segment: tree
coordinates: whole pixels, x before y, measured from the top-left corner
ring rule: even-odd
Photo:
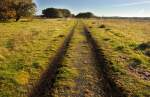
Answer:
[[[59,9],[59,10],[63,15],[63,17],[71,17],[71,12],[67,9]]]
[[[14,10],[13,9],[12,7],[11,9],[11,4],[12,0],[1,0],[0,3],[0,20],[7,20],[15,16],[16,15]]]
[[[31,16],[35,13],[36,7],[35,3],[32,2],[32,0],[16,0],[12,3],[12,7],[15,11],[16,15],[15,17],[17,22],[21,17],[23,17]]]
[[[71,13],[68,9],[64,9],[50,8],[46,8],[48,9],[44,9],[42,12],[42,15],[43,13],[44,17],[51,18],[60,18],[67,17],[71,17]]]
[[[52,8],[47,8],[46,10],[45,8],[42,12],[42,14],[45,16],[43,17],[52,18],[59,18],[63,16],[63,15],[58,9]]]
[[[32,16],[34,14],[36,7],[36,5],[31,1],[33,0],[0,0],[0,20],[7,20],[11,18],[16,18],[16,22],[17,21],[22,17],[28,16]]]
[[[80,13],[77,15],[75,16],[78,18],[92,18],[96,16],[92,13],[90,12],[86,12],[84,13]]]

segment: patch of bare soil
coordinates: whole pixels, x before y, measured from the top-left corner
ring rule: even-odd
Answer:
[[[78,95],[78,96],[83,97],[105,97],[105,95],[103,89],[103,85],[101,77],[101,75],[98,70],[97,67],[97,63],[95,61],[94,57],[92,56],[92,52],[88,43],[86,39],[85,40],[81,40],[78,44],[75,49],[76,49],[76,53],[77,51],[78,53],[76,57],[76,60],[74,64],[78,69],[80,72],[79,71],[79,76],[76,80],[77,85],[76,88],[76,89],[81,92]]]

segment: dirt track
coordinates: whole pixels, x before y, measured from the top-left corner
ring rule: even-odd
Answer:
[[[49,93],[51,89],[51,87],[52,87],[55,80],[55,78],[57,74],[57,70],[62,61],[65,54],[68,48],[69,43],[74,33],[75,28],[77,24],[75,24],[75,25],[72,29],[69,34],[64,41],[62,45],[58,50],[58,51],[53,59],[50,63],[48,69],[42,74],[40,79],[37,83],[36,86],[34,86],[32,90],[29,94],[28,97],[51,97],[51,94]]]
[[[53,87],[53,83],[54,85],[57,74],[57,69],[59,68],[59,64],[62,64],[64,58],[66,54],[71,54],[73,58],[73,63],[68,63],[78,70],[79,75],[74,79],[76,86],[72,89],[76,92],[74,94],[70,93],[70,95],[67,91],[67,94],[62,93],[62,91],[58,91],[58,97],[126,97],[113,82],[109,78],[107,72],[107,63],[95,40],[92,37],[90,33],[86,27],[82,25],[82,27],[78,27],[75,26],[72,30],[68,36],[64,41],[64,42],[58,51],[52,62],[49,64],[49,68],[41,75],[41,78],[37,84],[29,94],[29,97],[51,97]],[[79,29],[82,28],[82,32],[74,32],[77,27]],[[65,92],[65,87],[63,91]],[[76,25],[79,26],[79,25],[80,24]]]
[[[111,65],[109,61],[106,59],[105,60],[105,56],[100,48],[97,44],[94,38],[92,37],[91,32],[90,33],[86,27],[85,25],[84,28],[85,35],[88,41],[91,46],[92,51],[93,55],[94,59],[95,58],[97,65],[98,63],[98,66],[99,70],[100,68],[99,73],[101,73],[102,76],[101,77],[104,89],[103,87],[103,89],[105,92],[105,97],[126,97],[126,93],[125,95],[122,90],[118,87],[117,87],[115,83],[111,77],[109,73],[110,69],[109,71],[108,68],[109,70],[108,65]]]

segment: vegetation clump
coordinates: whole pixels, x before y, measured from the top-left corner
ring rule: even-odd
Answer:
[[[136,50],[141,50],[146,56],[150,57],[150,42],[147,42],[145,43],[140,44],[137,48],[136,46]]]
[[[150,47],[150,42],[145,42],[147,43],[143,43],[139,45],[136,49],[143,50],[149,49]]]
[[[103,24],[98,27],[100,28],[105,28],[107,27]]]

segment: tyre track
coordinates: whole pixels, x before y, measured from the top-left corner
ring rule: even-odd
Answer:
[[[103,85],[104,85],[104,89],[103,89],[105,92],[105,97],[127,97],[127,96],[123,91],[123,90],[118,87],[117,86],[114,81],[110,78],[108,67],[108,64],[110,64],[109,62],[105,57],[102,51],[97,44],[97,43],[94,38],[93,38],[91,34],[88,30],[86,26],[84,24],[84,28],[85,36],[86,37],[89,44],[90,46],[91,44],[91,49],[93,53],[93,57],[95,58],[97,65],[98,63],[100,68],[99,72],[101,73]]]
[[[92,51],[88,42],[85,36],[83,26],[81,22],[76,28],[74,36],[73,36],[68,49],[65,57],[63,61],[62,68],[63,66],[69,70],[76,70],[73,72],[72,73],[76,75],[74,77],[68,76],[66,77],[68,78],[61,79],[57,79],[57,82],[62,83],[67,83],[65,84],[58,84],[56,83],[53,89],[54,89],[53,96],[56,97],[104,97],[103,84],[101,80],[101,75],[97,69],[97,64],[94,57],[93,56]],[[70,80],[71,84],[69,84],[68,80]],[[59,74],[63,74],[62,72]],[[69,73],[70,72],[66,73],[69,74]]]
[[[54,84],[57,73],[57,69],[59,68],[59,63],[60,65],[65,55],[68,48],[68,46],[70,42],[70,40],[71,40],[74,33],[74,31],[76,27],[77,23],[76,23],[66,38],[61,46],[58,50],[58,51],[53,59],[49,64],[49,66],[47,70],[45,70],[45,71],[41,76],[40,80],[37,83],[33,88],[29,94],[28,93],[28,97],[51,97],[51,89],[53,86],[53,82]]]

